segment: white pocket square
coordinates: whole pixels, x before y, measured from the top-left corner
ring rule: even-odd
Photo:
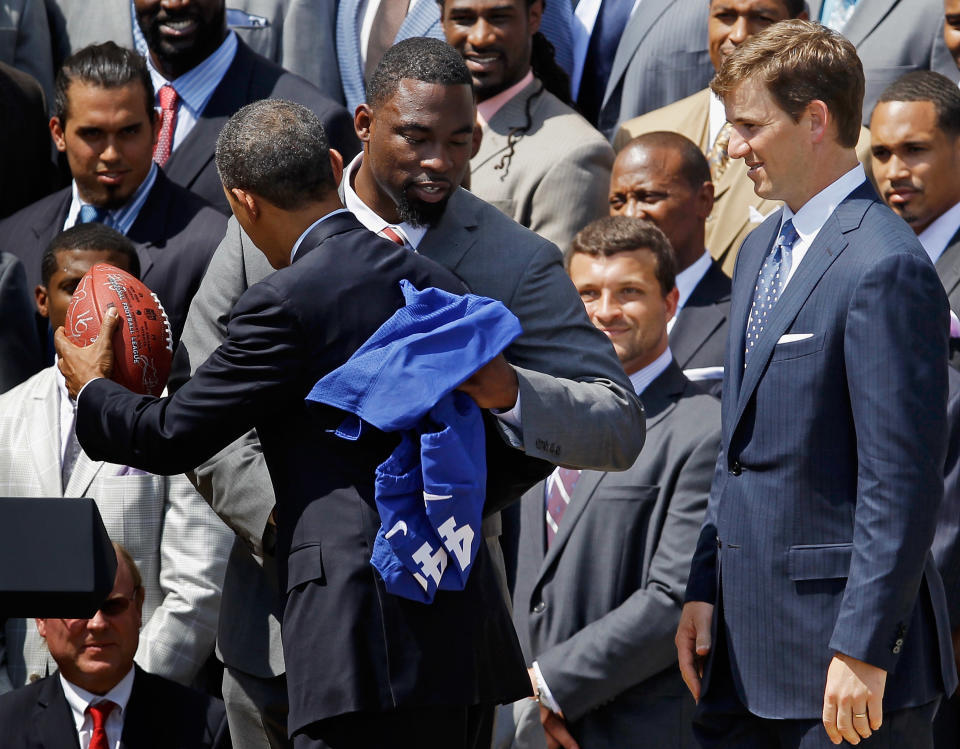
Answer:
[[[813,337],[814,333],[792,333],[790,334],[786,334],[780,337],[777,342],[777,345],[794,342],[805,340]]]

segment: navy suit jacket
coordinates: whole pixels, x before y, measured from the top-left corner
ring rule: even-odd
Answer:
[[[303,401],[316,380],[346,361],[404,302],[398,280],[408,278],[417,288],[436,286],[462,294],[463,283],[443,267],[367,231],[351,214],[341,213],[324,220],[304,239],[293,265],[250,287],[235,305],[224,342],[170,399],[142,398],[105,379],[90,381],[79,398],[78,439],[89,456],[98,459],[109,455],[153,473],[172,474],[187,471],[256,426],[277,499],[277,557],[281,590],[286,593],[282,633],[290,707],[290,734],[310,723],[343,713],[429,705],[467,705],[519,699],[531,690],[519,646],[485,544],[481,544],[464,592],[440,592],[429,606],[388,594],[369,562],[380,519],[374,503],[374,469],[391,453],[399,438],[372,429],[352,443],[330,433],[343,420],[343,411]],[[488,427],[488,471],[499,464],[495,446],[521,457]],[[506,492],[488,479],[488,496],[500,496]]]
[[[678,316],[669,336],[670,349],[682,370],[723,365],[727,339],[731,289],[731,281],[723,272],[719,263],[713,261],[707,272],[694,289]]]
[[[134,683],[124,717],[121,745],[128,749],[228,749],[231,745],[223,702],[164,678],[145,672],[135,665]],[[4,749],[80,749],[76,727],[59,678],[59,671],[50,676],[0,696],[0,728]]]
[[[216,141],[223,126],[230,117],[245,105],[263,99],[273,98],[290,100],[307,107],[317,115],[324,125],[330,146],[341,152],[347,163],[360,149],[353,125],[353,119],[344,107],[321,93],[319,89],[252,50],[238,38],[238,47],[233,61],[188,135],[176,148],[164,166],[165,173],[172,181],[189,189],[202,197],[227,216],[231,214],[214,161]]]
[[[913,232],[882,203],[867,182],[847,196],[825,223],[772,312],[745,368],[744,333],[759,269],[779,230],[780,211],[745,239],[735,268],[722,405],[722,443],[706,518],[692,566],[686,599],[721,603],[734,678],[746,706],[760,717],[814,719],[821,717],[825,673],[834,652],[844,653],[889,671],[883,708],[887,711],[925,703],[956,687],[945,597],[930,549],[942,495],[946,436],[948,306],[941,283]],[[809,337],[780,342],[787,333]]]
[[[226,231],[226,218],[203,199],[170,181],[160,170],[148,196],[126,236],[137,246],[141,269],[140,278],[159,298],[168,316],[175,345],[179,340],[189,306],[211,257]],[[0,223],[0,248],[19,257],[25,266],[30,289],[41,282],[40,266],[43,253],[50,242],[62,229],[71,203],[71,188],[68,187],[27,207]],[[40,328],[45,342],[47,325],[44,319]]]

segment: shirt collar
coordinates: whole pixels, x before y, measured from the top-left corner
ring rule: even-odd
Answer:
[[[862,164],[858,163],[856,166],[822,190],[810,199],[795,213],[784,203],[781,226],[788,220],[792,220],[794,228],[803,242],[810,243],[841,202],[854,190],[865,181],[866,177]]]
[[[292,248],[290,258],[292,263],[301,244],[305,238],[314,228],[327,219],[335,215],[348,212],[345,208],[340,208],[326,214],[311,224],[299,237]]]
[[[155,91],[158,92],[163,85],[170,84],[176,91],[181,101],[194,115],[199,116],[203,111],[206,105],[234,60],[238,45],[237,35],[233,30],[229,30],[226,37],[217,50],[196,66],[172,81],[168,80],[155,68],[151,57],[147,55],[147,63]]]
[[[531,69],[522,79],[503,91],[490,98],[478,103],[477,107],[478,117],[482,126],[485,126],[505,104],[517,95],[527,86],[532,82],[534,77]]]
[[[960,226],[960,203],[957,203],[938,217],[922,232],[917,237],[934,264],[943,253]]]
[[[107,211],[104,223],[122,234],[126,235],[146,201],[153,186],[156,182],[158,167],[155,162],[151,162],[151,166],[146,177],[124,205],[118,208]],[[66,224],[75,225],[79,218],[79,213],[82,206],[87,204],[79,196],[75,179],[72,183],[72,201]]]
[[[344,202],[346,209],[353,213],[359,222],[369,230],[377,234],[381,233],[386,226],[398,226],[412,248],[416,250],[428,231],[429,226],[414,226],[407,222],[392,224],[381,217],[362,201],[356,193],[353,187],[353,181],[362,161],[362,151],[351,161],[346,170],[343,178]]]
[[[668,368],[673,358],[669,345],[664,352],[655,360],[652,363],[628,376],[634,388],[637,395],[640,397],[647,387],[661,374]]]
[[[679,294],[677,307],[678,311],[683,308],[696,287],[703,278],[710,268],[712,263],[712,258],[709,253],[705,249],[703,254],[691,265],[676,275],[675,282]]]
[[[65,678],[61,671],[58,675],[67,701],[71,710],[78,733],[83,726],[87,708],[92,704],[109,700],[118,706],[115,711],[121,718],[131,696],[135,673],[135,669],[132,665],[126,675],[110,690],[104,696],[96,695],[72,683]]]

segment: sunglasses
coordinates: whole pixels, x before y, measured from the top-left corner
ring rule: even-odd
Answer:
[[[126,612],[132,603],[136,600],[138,588],[135,588],[132,594],[128,597],[121,596],[109,598],[100,605],[99,612],[105,617],[116,617]]]

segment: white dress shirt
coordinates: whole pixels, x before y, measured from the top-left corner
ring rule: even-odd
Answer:
[[[573,62],[573,69],[571,77],[571,95],[573,100],[577,100],[590,41],[599,13],[602,0],[580,0],[575,9],[572,23],[571,34]],[[631,12],[631,18],[636,12],[642,0],[635,0]],[[611,56],[615,55],[616,49],[608,51]],[[607,0],[621,3],[625,0]]]
[[[678,290],[678,300],[676,314],[667,324],[667,332],[671,332],[681,311],[696,287],[704,277],[712,265],[712,258],[706,249],[699,259],[675,276],[675,284]]]
[[[77,730],[80,747],[88,747],[93,733],[93,719],[86,709],[91,705],[106,700],[113,702],[116,706],[107,717],[105,728],[110,749],[120,749],[120,742],[123,726],[124,714],[131,695],[135,672],[132,666],[127,674],[105,695],[95,695],[68,681],[61,672],[59,678]]]
[[[960,228],[960,203],[957,203],[938,217],[917,237],[934,264],[946,249],[950,241]]]
[[[840,203],[866,180],[865,171],[860,163],[810,199],[795,213],[784,203],[780,228],[788,220],[792,219],[794,228],[799,236],[792,249],[792,260],[788,275],[783,287],[786,288],[819,232]]]

